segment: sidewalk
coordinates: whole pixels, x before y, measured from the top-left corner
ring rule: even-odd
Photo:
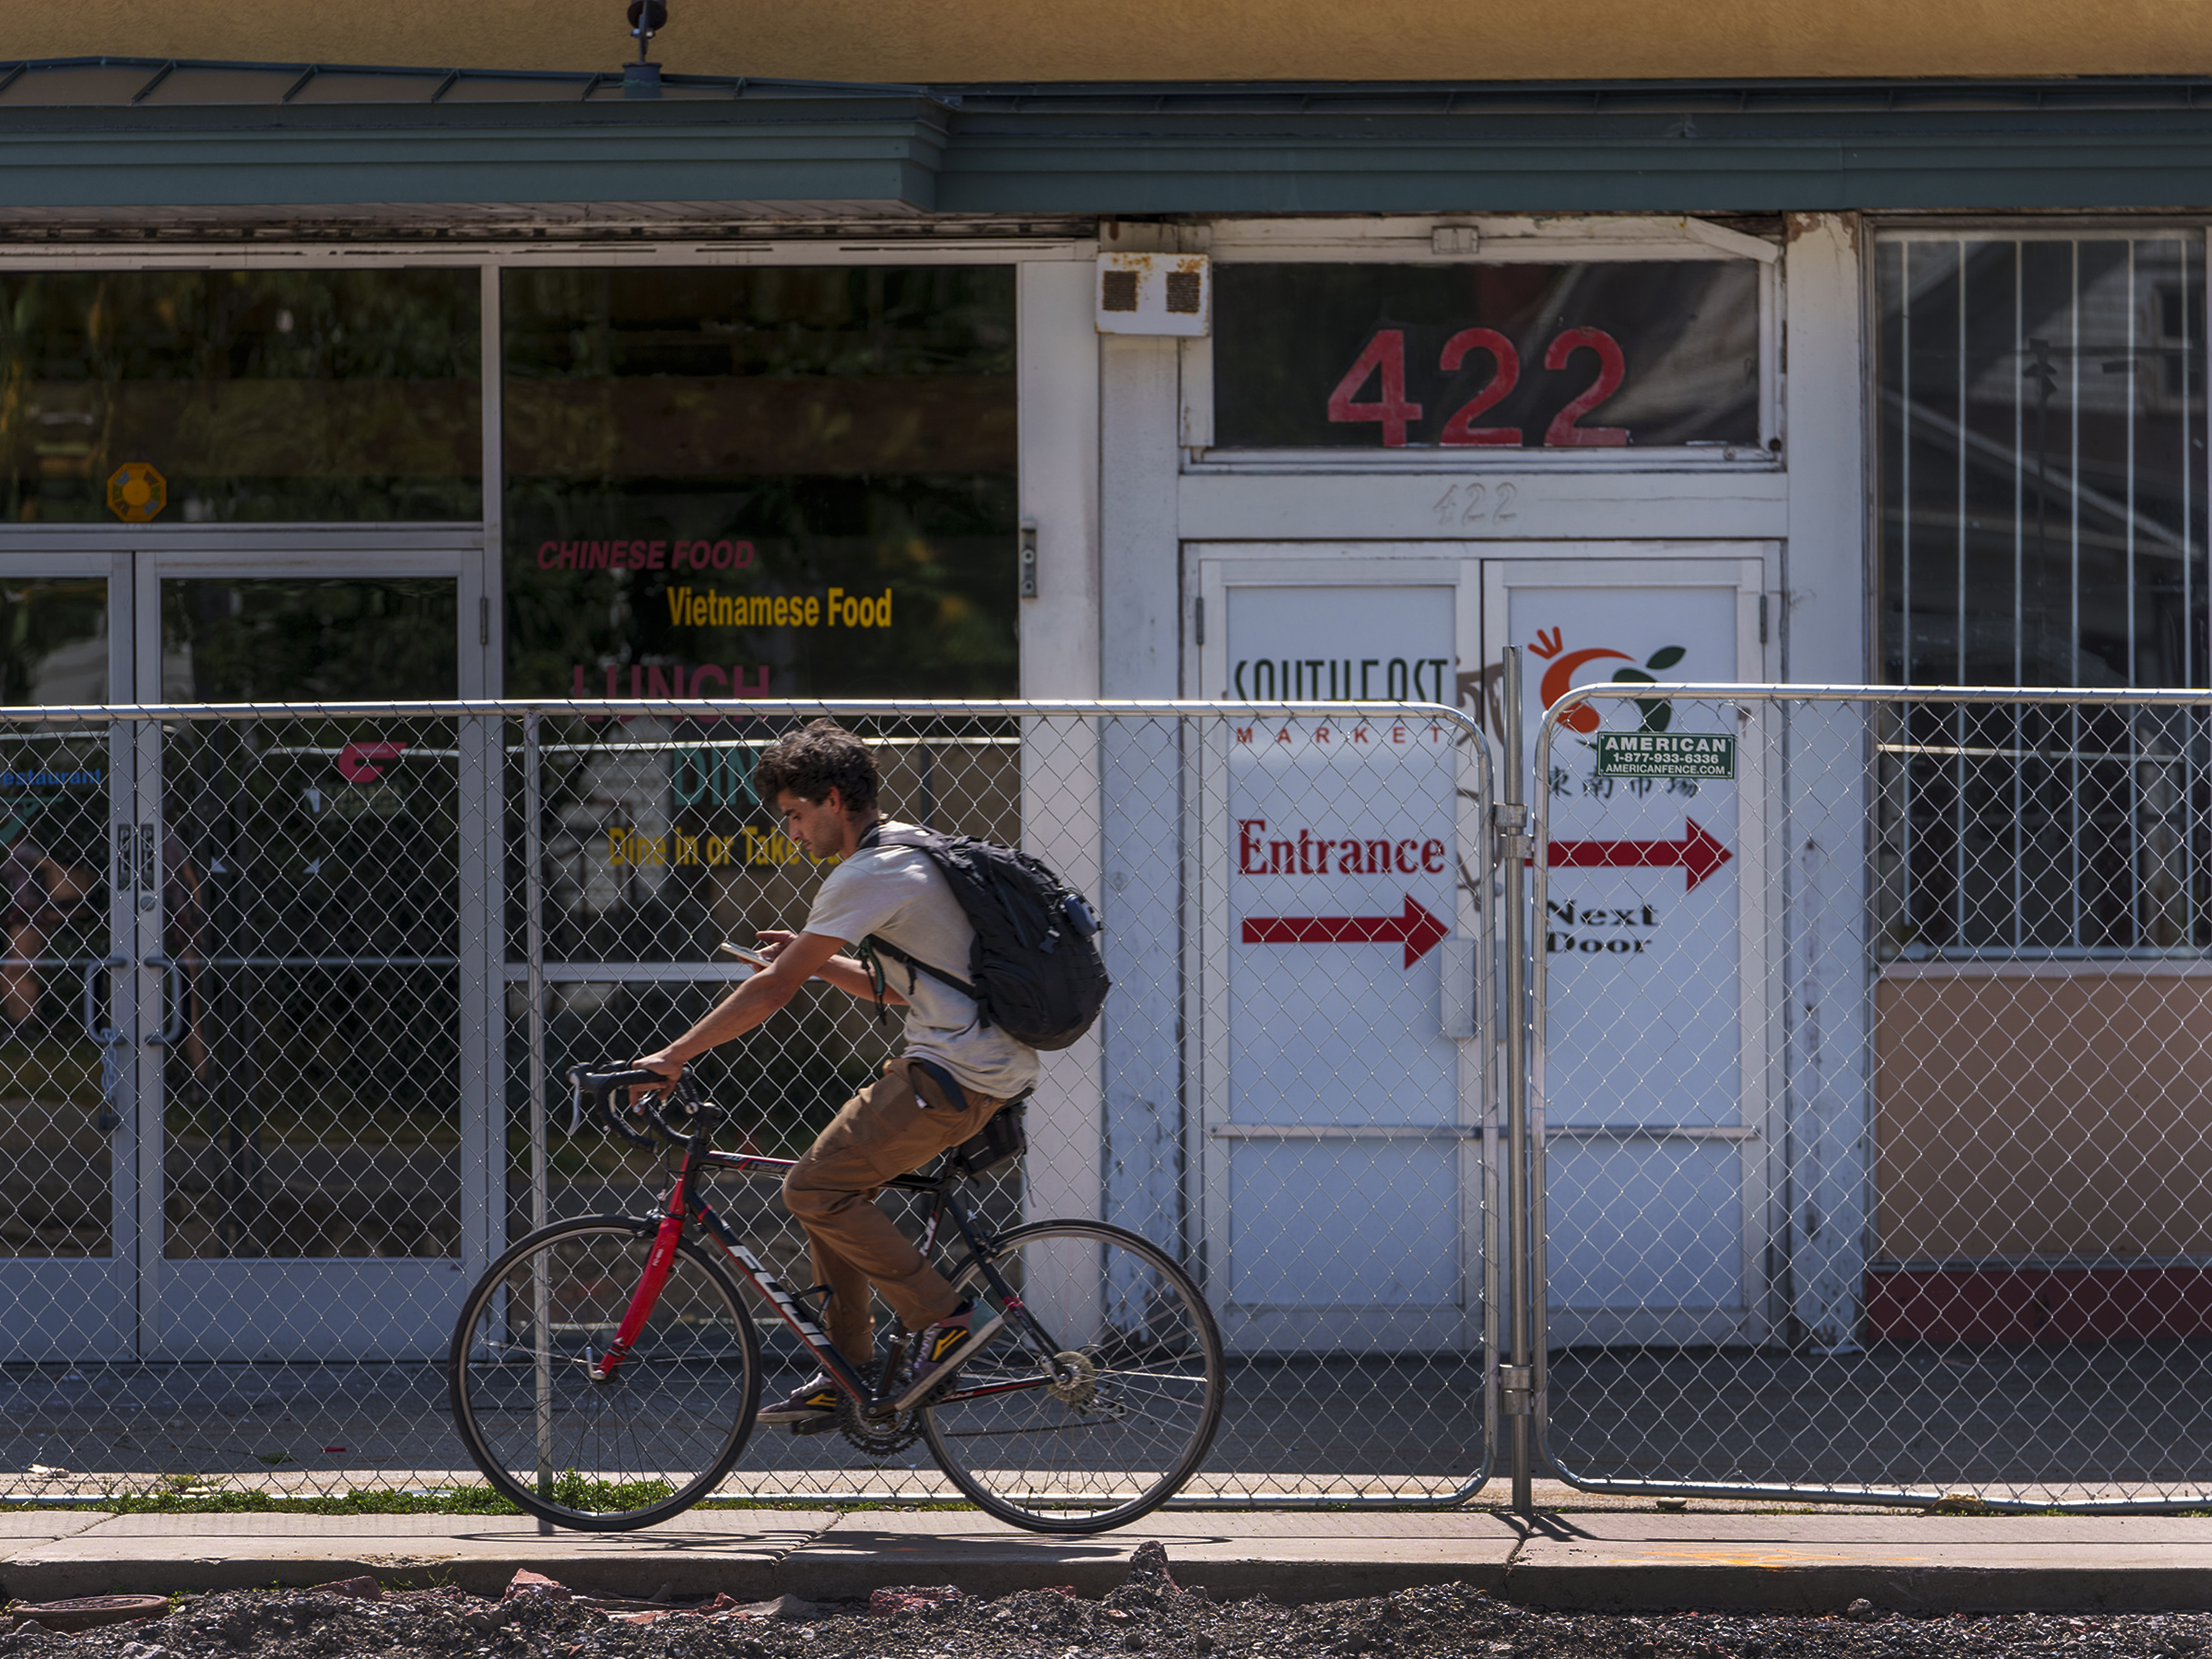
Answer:
[[[92,1594],[308,1584],[366,1572],[394,1585],[446,1583],[493,1594],[525,1566],[590,1593],[640,1596],[858,1597],[883,1584],[951,1583],[978,1594],[1065,1583],[1094,1595],[1121,1583],[1136,1546],[1159,1539],[1179,1582],[1231,1596],[1265,1592],[1281,1601],[1321,1601],[1456,1580],[1529,1606],[1594,1611],[1679,1608],[1838,1613],[1857,1596],[1896,1611],[2038,1610],[2135,1611],[2212,1607],[2212,1518],[1942,1517],[1895,1512],[1730,1511],[1693,1503],[1686,1513],[1622,1508],[1540,1512],[1533,1526],[1492,1510],[1443,1513],[1169,1512],[1100,1537],[1052,1538],[1007,1528],[971,1512],[695,1512],[642,1534],[541,1533],[530,1519],[411,1515],[339,1518],[278,1514],[121,1517],[84,1512],[0,1512],[0,1595],[34,1601]]]

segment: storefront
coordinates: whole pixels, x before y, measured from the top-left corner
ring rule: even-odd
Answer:
[[[1116,88],[1067,94],[1125,144],[1140,120],[1182,147],[1135,161],[1017,89],[778,88],[697,79],[627,102],[607,77],[346,76],[298,65],[187,106],[117,65],[29,66],[0,88],[0,138],[58,167],[121,132],[153,182],[88,176],[69,201],[18,190],[0,247],[0,678],[17,704],[465,697],[1421,699],[1465,708],[1499,735],[1500,651],[1521,648],[1541,706],[1587,680],[2202,684],[2206,671],[2203,224],[2121,217],[2120,161],[2065,203],[1983,128],[1863,115],[1888,159],[1859,171],[1778,143],[1841,118],[1776,98],[1764,127],[1677,88],[1683,158],[1659,166],[1644,111],[1598,96],[1532,161],[1502,94],[1467,128],[1405,92],[1391,157],[1314,115],[1307,160],[1261,146],[1262,93],[1155,109]],[[303,772],[284,813],[242,814],[190,765],[150,771],[81,733],[51,739],[18,821],[3,1069],[35,1085],[18,1135],[0,1302],[106,1310],[16,1324],[31,1351],[253,1353],[348,1298],[401,1312],[316,1341],[399,1348],[512,1225],[516,947],[409,908],[402,865],[349,853]],[[1567,771],[1542,780],[1585,835],[1639,833],[1721,849],[1711,876],[1598,899],[1560,877],[1558,994],[1683,1028],[1664,962],[1692,943],[1733,976],[1698,1006],[1721,1070],[1647,1090],[1635,1118],[1577,1116],[1607,1062],[1560,1053],[1547,1070],[1556,1226],[1587,1241],[1556,1342],[1763,1342],[1788,1326],[1835,1343],[1860,1330],[1869,1265],[1923,1259],[1905,1207],[1866,1219],[1868,1124],[1918,1100],[1879,1060],[1972,970],[2202,949],[2207,921],[2194,886],[2115,918],[2049,900],[2015,935],[1985,936],[1946,873],[1942,835],[2025,832],[1926,783],[1895,833],[1910,883],[1824,874],[1868,930],[1851,966],[1808,990],[1831,1035],[1821,1074],[1776,1080],[1763,926],[1736,900],[1762,852],[1757,792],[1603,794]],[[1140,997],[1057,1072],[1041,1130],[1061,1203],[1182,1219],[1240,1341],[1296,1347],[1319,1337],[1457,1351],[1480,1345],[1481,1072],[1434,1029],[1440,962],[1362,1013],[1405,1074],[1386,1123],[1364,1099],[1334,1116],[1279,1076],[1209,1071],[1194,1031],[1239,1018],[1251,987],[1186,985],[1189,942],[1176,861],[1132,805],[1176,784],[1156,754],[1100,756],[1092,886]],[[568,1047],[638,1041],[725,983],[713,942],[796,914],[811,874],[751,797],[747,745],[769,729],[735,706],[719,721],[646,723],[627,757],[594,749],[560,776],[548,842],[550,1017]],[[420,764],[457,805],[410,831],[404,791],[357,813],[490,899],[500,881],[466,825],[500,761],[460,742],[450,756],[352,757],[366,786]],[[1853,1124],[1818,1175],[1862,1242],[1792,1277],[1772,1166],[1792,1089]],[[1239,1267],[1273,1235],[1289,1130],[1331,1156],[1349,1226],[1318,1279]],[[1020,793],[1006,736],[980,727],[898,761],[900,804],[1001,802],[959,827],[1011,833]],[[1488,884],[1442,857],[1455,807],[1441,796],[1393,875],[1410,905],[1483,909]],[[171,1005],[199,1009],[123,1112],[100,1077],[105,1030]],[[261,102],[310,159],[253,148],[218,192],[194,169]],[[371,95],[454,147],[463,182],[435,178],[348,100]],[[452,1046],[460,1087],[410,1099],[380,1031]],[[371,1130],[300,1097],[361,1076],[394,1092]],[[102,885],[116,825],[160,847],[153,887]],[[113,1013],[84,998],[88,966],[134,963]],[[843,1074],[786,1088],[794,1126]],[[2005,211],[1940,225],[1925,211],[1994,202]],[[2049,207],[2112,212],[2091,229],[2050,222]],[[282,1025],[287,1071],[247,1053]],[[2075,878],[2021,849],[2053,895]],[[2200,142],[2177,116],[2163,157]]]
[[[902,265],[781,249],[764,262],[500,265],[477,253],[294,250],[267,261],[18,260],[0,275],[6,376],[7,693],[17,704],[348,702],[525,694],[681,698],[1016,695],[1016,264],[927,248]],[[360,744],[313,728],[90,726],[12,734],[6,1071],[29,1099],[11,1118],[6,1290],[22,1351],[80,1358],[328,1358],[422,1350],[462,1281],[521,1222],[513,1124],[521,942],[497,940],[499,739],[453,723]],[[639,1042],[726,983],[715,941],[791,919],[812,872],[757,807],[748,763],[769,722],[642,722],[626,751],[575,754],[553,778],[550,1021],[566,1044]],[[972,801],[998,754],[986,739],[918,758],[924,782]],[[785,1104],[849,1089],[848,1065]],[[685,833],[714,857],[668,856]]]

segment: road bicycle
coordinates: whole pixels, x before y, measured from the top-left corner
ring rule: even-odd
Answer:
[[[794,1160],[714,1150],[710,1141],[727,1117],[685,1080],[673,1089],[649,1071],[574,1071],[578,1109],[634,1147],[682,1148],[658,1217],[599,1216],[555,1223],[519,1241],[490,1266],[465,1298],[449,1352],[450,1405],[465,1445],[493,1488],[528,1512],[573,1529],[622,1531],[665,1520],[712,1494],[746,1448],[762,1388],[760,1335],[737,1287],[744,1283],[841,1393],[834,1427],[865,1453],[886,1459],[922,1441],[958,1491],[1000,1520],[1044,1533],[1090,1533],[1120,1525],[1157,1509],[1185,1483],[1207,1454],[1224,1407],[1225,1365],[1217,1325],[1196,1285],[1168,1254],[1133,1231],[1093,1220],[1044,1220],[993,1230],[962,1200],[965,1184],[1021,1155],[1021,1107],[1012,1106],[930,1170],[886,1183],[929,1201],[921,1249],[948,1254],[947,1279],[1004,1322],[989,1342],[919,1400],[900,1404],[911,1386],[913,1334],[895,1329],[882,1360],[863,1363],[838,1351],[816,1322],[815,1290],[791,1291],[761,1264],[704,1195],[713,1174],[781,1180]]]

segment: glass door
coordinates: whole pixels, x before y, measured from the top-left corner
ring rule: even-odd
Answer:
[[[136,916],[129,896],[135,857],[132,735],[126,725],[95,717],[51,722],[9,718],[8,710],[103,705],[129,676],[127,563],[107,555],[0,555],[0,1357],[11,1360],[90,1360],[127,1356],[135,1348],[138,1118],[135,1106],[136,975],[115,971],[136,958]]]
[[[489,934],[480,722],[349,715],[336,710],[170,723],[156,736],[159,935],[171,997],[166,1039],[138,1080],[148,1120],[161,1124],[157,1245],[148,1251],[152,1346],[166,1357],[276,1360],[425,1357],[441,1347],[465,1270],[481,1253],[483,1152],[491,1109],[483,1047],[482,969],[464,944]],[[464,572],[441,558],[221,568],[158,557],[139,574],[141,672],[170,703],[322,703],[453,698],[463,690]]]

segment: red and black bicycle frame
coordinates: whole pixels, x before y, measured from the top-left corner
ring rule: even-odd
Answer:
[[[705,1171],[723,1171],[754,1179],[783,1176],[795,1160],[712,1150],[709,1123],[688,1135],[662,1212],[653,1249],[610,1346],[590,1371],[594,1382],[611,1383],[638,1341],[669,1277],[687,1222],[697,1221],[736,1269],[813,1354],[827,1375],[859,1403],[865,1415],[877,1415],[892,1405],[894,1397],[870,1383],[830,1339],[799,1299],[764,1266],[698,1191],[700,1175]],[[885,1183],[892,1189],[931,1194],[934,1199],[919,1246],[925,1256],[935,1247],[942,1225],[948,1218],[1005,1315],[1026,1328],[1042,1356],[1059,1351],[999,1272],[950,1190],[957,1176],[931,1179],[912,1174]],[[935,1394],[933,1405],[1044,1388],[1057,1379],[1050,1371]],[[878,1378],[896,1376],[899,1353],[895,1346]]]

